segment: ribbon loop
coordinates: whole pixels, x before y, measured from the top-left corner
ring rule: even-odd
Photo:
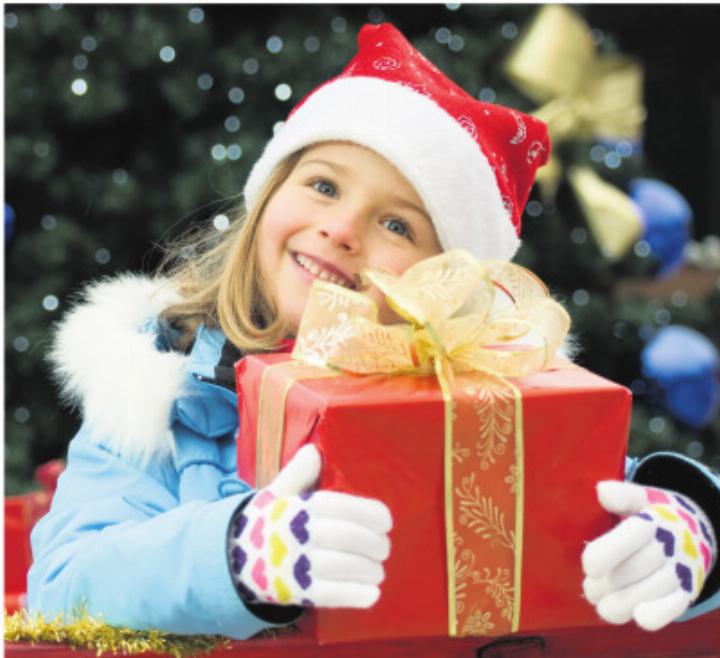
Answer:
[[[491,297],[487,294],[486,269],[468,253],[462,250],[452,250],[443,254],[444,258],[437,260],[433,258],[425,259],[410,267],[401,278],[390,273],[373,270],[364,271],[364,275],[385,294],[388,302],[395,311],[414,326],[423,326],[436,323],[455,314],[468,300],[472,300],[474,311],[481,313],[489,308]]]

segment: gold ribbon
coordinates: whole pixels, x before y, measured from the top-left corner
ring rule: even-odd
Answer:
[[[564,309],[551,299],[544,284],[527,269],[502,261],[476,261],[469,253],[455,249],[411,266],[402,276],[370,269],[363,274],[384,293],[388,303],[407,323],[380,325],[376,303],[363,294],[319,280],[313,283],[292,356],[303,364],[359,374],[436,374],[444,400],[445,519],[448,574],[448,623],[450,636],[500,634],[519,629],[523,509],[523,459],[521,394],[505,377],[520,376],[546,367],[554,356],[569,328],[570,320]],[[472,436],[476,456],[465,444]],[[486,478],[481,484],[474,478],[484,470]]]
[[[637,140],[641,134],[646,113],[643,102],[643,70],[638,60],[617,54],[598,55],[591,37],[589,26],[576,12],[564,5],[544,5],[535,15],[529,26],[508,57],[504,65],[505,74],[532,100],[544,105],[533,114],[547,123],[552,140],[556,143],[569,138],[603,138]]]

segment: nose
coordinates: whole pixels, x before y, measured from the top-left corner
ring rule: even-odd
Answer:
[[[331,213],[331,216],[324,220],[318,227],[319,234],[324,238],[330,241],[332,245],[347,252],[352,253],[357,252],[362,244],[363,226],[363,218],[359,211],[352,209],[343,209],[345,210]]]

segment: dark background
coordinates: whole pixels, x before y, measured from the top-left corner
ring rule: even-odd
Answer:
[[[531,112],[536,107],[502,76],[501,62],[521,31],[538,7],[529,5],[5,5],[5,197],[16,217],[6,236],[6,371],[6,492],[30,488],[35,465],[63,455],[80,417],[60,406],[44,359],[51,329],[84,281],[126,270],[152,270],[161,255],[156,246],[195,224],[234,208],[249,168],[276,124],[305,93],[340,70],[355,51],[355,34],[364,22],[392,21],[424,53],[472,95],[491,87],[498,100]],[[540,216],[526,217],[525,244],[519,258],[538,272],[573,314],[574,330],[585,347],[579,362],[636,390],[631,447],[634,453],[660,448],[678,449],[717,467],[720,462],[720,433],[717,420],[696,431],[676,421],[663,406],[662,392],[642,380],[638,357],[648,336],[670,322],[694,326],[719,346],[720,306],[716,285],[678,309],[652,294],[629,297],[620,293],[624,280],[655,280],[656,263],[632,254],[620,264],[607,262],[591,242],[575,245],[567,236],[585,222],[568,192],[562,188],[555,205],[546,204]],[[632,54],[644,64],[647,117],[643,149],[611,176],[619,186],[638,173],[667,182],[684,194],[694,211],[693,238],[697,241],[720,232],[720,51],[717,47],[720,7],[709,5],[643,5],[578,5],[574,9],[602,34],[599,51]],[[241,146],[241,157],[217,159],[210,154],[214,144]],[[462,49],[453,50],[436,38],[442,26],[464,39]],[[579,308],[570,301],[579,286],[590,293],[590,302]],[[282,102],[274,93],[280,82],[292,86],[292,97]],[[84,79],[88,91],[79,97],[70,90],[73,79]],[[176,58],[163,63],[157,53],[170,44]],[[270,52],[267,40],[274,35],[282,39],[282,50]],[[243,101],[234,103],[227,95],[235,86],[243,89]],[[212,86],[203,90],[197,82],[204,73],[212,76]],[[227,117],[240,119],[240,130],[227,130]],[[305,46],[309,35],[319,40],[317,52]],[[202,20],[190,20],[190,11],[201,8]],[[578,145],[577,154],[587,153],[591,143]]]

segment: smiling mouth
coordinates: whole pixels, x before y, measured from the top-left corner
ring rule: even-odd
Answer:
[[[356,289],[355,283],[345,276],[325,269],[320,263],[313,259],[297,252],[293,252],[292,257],[296,264],[314,277],[352,290]]]

